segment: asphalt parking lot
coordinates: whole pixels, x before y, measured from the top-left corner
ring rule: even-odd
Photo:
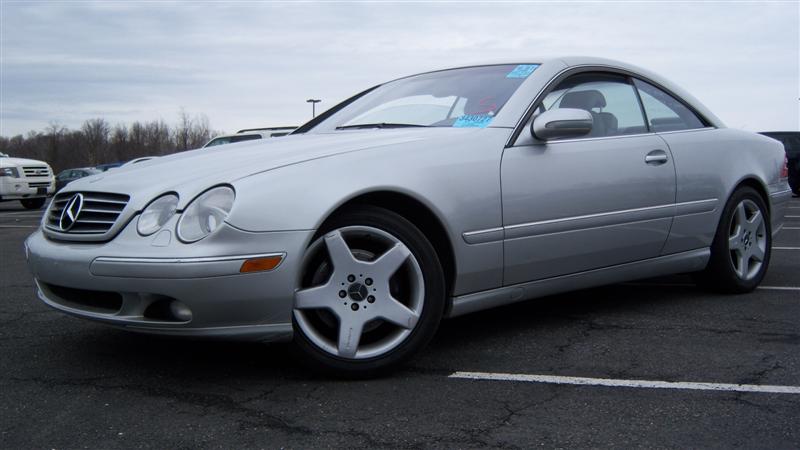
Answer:
[[[367,381],[326,380],[308,373],[293,361],[286,346],[184,340],[136,335],[62,315],[49,309],[34,298],[32,279],[24,265],[23,239],[37,227],[41,212],[24,211],[17,203],[0,203],[0,444],[4,448],[75,448],[410,447],[718,447],[787,448],[800,446],[800,199],[793,198],[785,228],[776,237],[769,271],[760,289],[749,295],[725,296],[702,292],[680,276],[580,291],[473,314],[445,322],[431,346],[406,369],[389,378]]]

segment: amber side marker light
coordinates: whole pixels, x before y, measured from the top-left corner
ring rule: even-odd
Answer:
[[[281,254],[277,256],[272,256],[249,259],[243,263],[240,269],[240,273],[247,273],[252,272],[267,271],[275,269],[282,261],[283,257]]]

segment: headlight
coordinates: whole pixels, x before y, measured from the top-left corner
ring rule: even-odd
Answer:
[[[17,178],[19,177],[19,173],[17,168],[13,167],[7,167],[5,168],[0,168],[0,177],[10,177]]]
[[[178,201],[178,197],[173,194],[168,194],[158,198],[150,203],[144,210],[138,219],[137,230],[141,235],[146,236],[153,234],[161,228],[173,215],[177,209]]]
[[[232,208],[235,195],[232,188],[223,186],[211,189],[197,197],[184,211],[178,223],[177,232],[179,239],[185,242],[195,242],[209,235],[219,228],[230,212]]]

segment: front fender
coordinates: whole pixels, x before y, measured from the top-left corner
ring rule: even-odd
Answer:
[[[512,130],[486,128],[459,131],[448,136],[448,140],[423,141],[393,145],[317,159],[244,178],[233,183],[238,196],[228,222],[239,229],[250,231],[315,230],[339,207],[351,199],[370,192],[387,191],[405,194],[428,206],[444,225],[452,245],[458,268],[454,290],[455,295],[501,286],[502,280],[502,242],[470,245],[463,240],[462,234],[469,231],[501,227],[500,162],[504,144]]]

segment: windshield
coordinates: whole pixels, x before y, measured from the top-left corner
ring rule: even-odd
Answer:
[[[517,65],[495,65],[446,70],[409,77],[382,85],[342,109],[320,124],[319,130],[371,128],[421,127],[485,127],[491,124],[492,120],[522,83],[539,66],[535,64]]]

